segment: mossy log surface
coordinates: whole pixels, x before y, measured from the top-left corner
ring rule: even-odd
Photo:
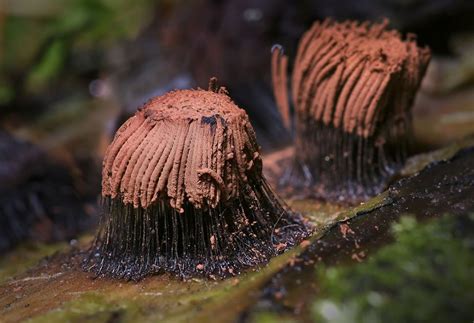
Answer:
[[[448,213],[465,213],[473,211],[473,184],[474,152],[474,139],[470,138],[432,153],[413,157],[400,175],[405,178],[393,184],[387,191],[357,207],[344,207],[306,200],[288,200],[293,209],[303,212],[317,228],[310,240],[275,258],[266,266],[233,278],[222,280],[193,279],[185,281],[165,275],[148,277],[139,282],[129,282],[103,278],[95,279],[80,269],[81,254],[92,239],[92,235],[86,235],[71,245],[63,244],[35,247],[25,245],[7,255],[0,263],[0,317],[2,322],[13,322],[28,319],[34,322],[82,322],[87,319],[96,322],[115,320],[124,322],[141,321],[215,321],[252,320],[255,313],[267,308],[287,311],[300,318],[307,318],[309,301],[317,294],[317,281],[314,275],[314,268],[320,261],[327,266],[337,266],[362,261],[380,246],[391,242],[391,235],[388,229],[402,214],[411,213],[422,220]]]

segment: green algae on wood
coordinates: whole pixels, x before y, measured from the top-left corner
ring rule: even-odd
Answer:
[[[416,155],[408,159],[404,168],[400,172],[400,176],[405,177],[412,175],[418,172],[431,163],[438,161],[445,161],[451,158],[460,150],[474,145],[474,134],[457,140],[449,146],[443,147],[433,151]]]
[[[58,251],[66,249],[66,243],[44,244],[39,244],[27,243],[17,247],[12,251],[3,256],[0,261],[0,283],[2,283],[14,276],[21,274],[38,263],[42,259],[53,254]]]

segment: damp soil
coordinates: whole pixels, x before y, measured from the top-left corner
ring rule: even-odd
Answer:
[[[104,278],[93,279],[92,275],[84,272],[80,268],[79,260],[82,252],[90,242],[90,238],[79,242],[73,247],[62,248],[61,252],[40,261],[38,265],[3,281],[0,286],[0,315],[2,322],[14,322],[29,319],[34,322],[52,322],[93,320],[104,323],[111,320],[130,321],[196,321],[248,321],[257,313],[263,310],[289,315],[293,318],[307,319],[309,302],[317,296],[318,290],[314,268],[319,262],[329,266],[350,265],[362,260],[381,246],[391,242],[389,228],[402,214],[411,213],[423,221],[444,214],[464,214],[474,209],[473,202],[468,199],[473,195],[474,159],[474,149],[465,149],[456,154],[460,147],[474,144],[472,140],[435,153],[414,158],[403,174],[409,177],[393,184],[389,190],[357,207],[349,209],[307,200],[294,200],[288,201],[294,209],[302,210],[316,227],[314,235],[296,247],[271,260],[269,264],[235,277],[221,280],[199,279],[180,280],[165,274],[146,278],[137,283]],[[11,269],[8,264],[2,264],[3,269]],[[424,167],[418,175],[412,175]]]

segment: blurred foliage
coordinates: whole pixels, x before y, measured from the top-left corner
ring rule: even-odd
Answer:
[[[474,258],[474,215],[462,217],[452,217],[446,216],[428,223],[419,223],[412,217],[403,217],[399,223],[392,226],[396,242],[383,248],[366,262],[352,267],[337,267],[319,270],[318,276],[321,282],[322,295],[313,306],[314,316],[317,321],[328,322],[470,322],[472,318],[472,309],[474,305],[474,282],[473,278]]]
[[[0,26],[2,34],[0,69],[0,104],[6,104],[14,99],[18,87],[24,86],[27,92],[39,93],[50,81],[57,81],[59,75],[71,72],[65,68],[70,65],[87,70],[88,65],[97,65],[98,61],[93,57],[87,61],[78,59],[78,53],[89,51],[97,53],[111,47],[118,41],[134,38],[152,19],[154,3],[152,0],[137,0],[133,1],[119,0],[65,0],[61,1],[49,0],[30,1],[26,0],[5,0],[0,10]]]

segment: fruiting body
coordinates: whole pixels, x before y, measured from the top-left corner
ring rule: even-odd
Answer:
[[[105,210],[97,240],[85,267],[97,273],[135,279],[151,273],[170,272],[183,276],[204,275],[226,276],[238,273],[243,268],[264,263],[277,252],[274,246],[283,242],[290,246],[298,242],[306,233],[305,226],[298,224],[299,218],[290,216],[274,195],[262,176],[262,163],[254,132],[245,111],[235,106],[222,88],[213,91],[195,90],[174,91],[149,101],[119,129],[106,154],[103,164],[103,195]]]
[[[353,201],[362,200],[381,191],[387,180],[404,162],[410,137],[411,124],[410,109],[430,57],[429,50],[417,47],[414,37],[410,36],[404,42],[398,32],[386,29],[386,23],[376,24],[349,22],[337,23],[327,19],[322,23],[317,22],[305,33],[300,41],[291,79],[293,105],[295,109],[295,157],[292,167],[283,179],[282,186],[290,185],[311,195],[328,199]],[[287,59],[278,47],[273,51],[272,70],[275,96],[286,126],[290,127],[286,69]]]

